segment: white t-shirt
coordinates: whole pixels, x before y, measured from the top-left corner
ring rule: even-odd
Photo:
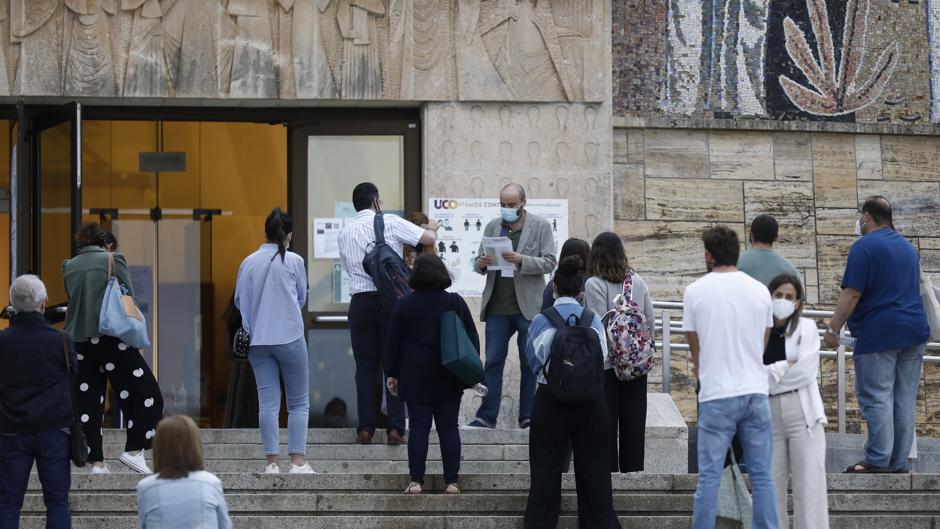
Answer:
[[[742,272],[712,272],[690,284],[684,292],[683,330],[696,332],[700,343],[699,366],[699,379],[701,386],[698,398],[700,402],[751,394],[768,394],[769,388],[763,361],[765,331],[773,325],[771,296],[766,286]]]

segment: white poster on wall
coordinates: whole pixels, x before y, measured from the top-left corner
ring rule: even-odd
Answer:
[[[499,216],[499,201],[495,198],[428,198],[428,216],[438,221],[442,227],[438,234],[437,253],[444,261],[453,277],[453,285],[449,290],[465,297],[481,297],[485,283],[485,276],[475,273],[472,268],[482,239],[485,226],[493,219]],[[568,236],[568,199],[528,199],[526,210],[543,217],[551,224],[557,253]]]
[[[312,227],[314,246],[314,259],[340,259],[338,239],[344,225],[344,219],[340,218],[315,218],[312,223]]]

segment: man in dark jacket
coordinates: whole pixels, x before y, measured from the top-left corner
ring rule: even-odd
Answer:
[[[24,499],[32,466],[36,463],[47,512],[47,528],[59,529],[72,527],[69,508],[70,473],[69,450],[70,426],[73,420],[70,374],[77,375],[77,356],[71,340],[63,333],[53,328],[43,316],[47,299],[47,291],[41,280],[34,275],[22,275],[14,281],[10,290],[10,300],[15,312],[10,328],[0,332],[0,528],[18,527],[20,513]]]

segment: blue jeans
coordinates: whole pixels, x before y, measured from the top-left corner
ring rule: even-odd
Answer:
[[[248,357],[256,378],[259,402],[259,425],[265,455],[279,455],[279,417],[281,394],[281,381],[283,377],[288,411],[288,454],[305,455],[309,412],[309,386],[308,351],[304,336],[289,344],[277,345],[250,346]]]
[[[445,484],[457,484],[460,465],[461,446],[458,420],[461,396],[459,394],[450,399],[433,403],[408,402],[407,406],[410,422],[408,449],[409,469],[412,481],[423,484],[425,472],[432,418],[438,432]]]
[[[751,394],[700,403],[698,411],[698,449],[699,479],[694,498],[694,508],[692,529],[714,529],[716,524],[718,492],[721,477],[732,437],[737,433],[747,461],[753,496],[753,529],[777,529],[777,517],[775,501],[775,488],[771,470],[773,458],[771,414],[767,395]]]
[[[69,434],[61,430],[52,430],[40,433],[28,434],[0,435],[0,529],[18,529],[20,514],[28,484],[30,471],[35,461],[43,492],[43,497],[46,508],[46,529],[69,529],[71,525],[71,517],[69,509],[69,495],[71,472],[69,457]]]
[[[864,449],[864,460],[866,464],[895,471],[906,471],[910,469],[907,461],[914,435],[916,398],[920,380],[926,343],[915,346],[879,352],[856,355],[854,361],[856,376],[856,394],[862,413],[868,425],[868,436]]]
[[[488,315],[485,324],[485,361],[484,384],[489,390],[476,414],[476,418],[487,426],[496,427],[502,395],[503,372],[508,351],[509,341],[513,334],[517,334],[517,343],[519,351],[521,375],[519,405],[519,424],[530,419],[536,390],[536,377],[529,367],[525,352],[528,328],[531,322],[520,314],[510,316]]]

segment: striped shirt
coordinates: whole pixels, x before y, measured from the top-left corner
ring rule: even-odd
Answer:
[[[366,272],[362,264],[364,257],[375,241],[374,228],[374,211],[367,209],[358,212],[353,220],[346,225],[338,237],[339,251],[343,267],[349,277],[349,287],[350,295],[367,292],[373,292],[377,289],[372,279]],[[384,214],[385,228],[384,233],[386,243],[401,256],[403,252],[403,245],[416,246],[425,232],[423,228],[392,214]]]

